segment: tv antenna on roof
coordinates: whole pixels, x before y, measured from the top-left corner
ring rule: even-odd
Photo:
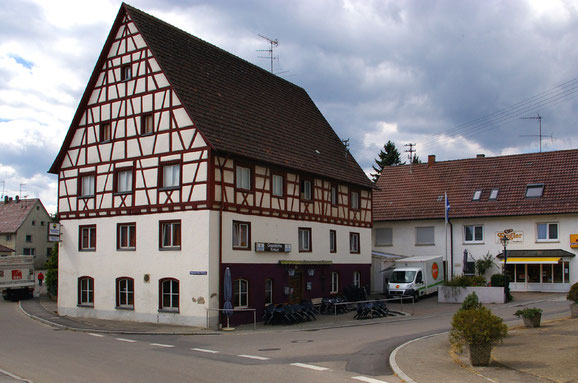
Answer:
[[[523,135],[520,137],[539,137],[539,150],[541,153],[542,149],[542,137],[550,137],[552,140],[552,135],[548,136],[542,135],[542,131],[541,124],[542,117],[541,117],[538,112],[536,116],[521,117],[521,119],[531,119],[538,120],[539,124],[539,134],[537,135]]]
[[[257,56],[260,58],[265,58],[270,60],[270,72],[274,74],[273,66],[274,60],[279,58],[277,57],[279,56],[274,56],[274,48],[278,47],[279,45],[278,39],[274,39],[274,40],[259,34],[260,37],[268,41],[270,45],[270,49],[260,50],[256,50],[259,52],[268,52],[268,56]]]

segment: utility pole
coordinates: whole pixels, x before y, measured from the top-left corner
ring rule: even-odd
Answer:
[[[414,143],[411,143],[403,145],[410,148],[404,151],[407,153],[409,153],[408,156],[409,161],[410,165],[410,173],[414,172],[413,171],[413,153],[417,151],[416,150],[412,148],[416,146],[416,144]]]

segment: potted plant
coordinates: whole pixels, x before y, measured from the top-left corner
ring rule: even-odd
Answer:
[[[540,327],[541,317],[542,313],[542,309],[534,307],[530,308],[528,307],[523,309],[515,311],[514,315],[519,318],[522,317],[525,325],[527,328],[531,328]]]
[[[452,329],[450,333],[450,342],[461,350],[464,345],[468,346],[470,361],[473,366],[485,366],[489,365],[491,351],[494,345],[502,341],[507,334],[507,327],[501,318],[493,314],[490,309],[483,306],[479,306],[474,304],[472,308],[458,310],[452,320]]]
[[[572,317],[578,317],[578,282],[574,284],[573,284],[570,289],[567,295],[567,299],[573,302],[570,304],[571,314]]]

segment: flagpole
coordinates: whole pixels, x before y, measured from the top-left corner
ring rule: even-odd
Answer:
[[[445,228],[445,257],[447,267],[449,264],[448,255],[448,237],[447,233],[449,209],[449,204],[447,194],[447,192],[444,192],[444,206]],[[446,267],[446,272],[448,272],[450,268]],[[446,279],[450,279],[446,274]]]

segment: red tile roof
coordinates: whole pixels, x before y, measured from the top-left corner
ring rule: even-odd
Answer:
[[[38,199],[22,199],[18,201],[12,200],[7,203],[3,201],[0,202],[0,233],[16,233],[26,218]]]
[[[346,156],[342,142],[313,102],[305,90],[244,60],[156,18],[123,3],[116,20],[115,26],[127,12],[132,19],[197,127],[211,146],[217,150],[259,161],[367,187],[374,186],[351,155]],[[85,103],[90,93],[90,82],[61,151],[49,172],[57,173]],[[113,28],[95,70],[102,68],[101,61],[106,58],[105,52],[117,27]],[[91,82],[96,80],[94,73]]]
[[[7,247],[3,245],[0,245],[0,252],[13,252],[16,250]]]
[[[373,192],[374,221],[403,220],[444,218],[444,192],[447,192],[450,205],[450,218],[515,216],[522,215],[578,213],[578,150],[560,151],[435,162],[431,167],[426,163],[414,165],[412,174],[409,165],[386,167],[376,185],[381,189]],[[544,184],[543,196],[539,198],[525,198],[527,184]],[[490,191],[494,188],[500,189],[496,200],[489,200]],[[482,190],[480,201],[472,201],[475,190]]]

